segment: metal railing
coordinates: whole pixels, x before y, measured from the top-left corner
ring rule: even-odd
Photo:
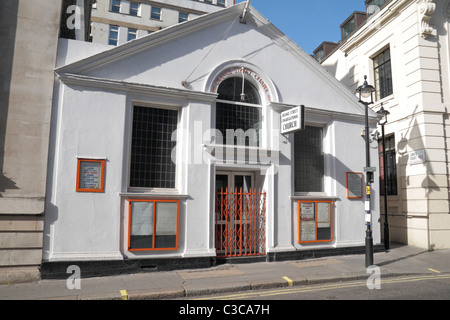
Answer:
[[[217,257],[231,257],[246,256],[265,255],[265,207],[266,193],[250,189],[246,193],[242,189],[229,189],[221,190],[216,192],[216,245]]]

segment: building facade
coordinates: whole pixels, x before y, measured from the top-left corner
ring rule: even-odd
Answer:
[[[25,0],[21,1],[5,0],[0,5],[1,46],[0,51],[0,133],[0,283],[4,283],[39,279],[38,267],[41,263],[42,256],[48,149],[54,78],[54,70],[57,52],[57,44],[61,7],[58,1],[45,1]],[[35,30],[45,30],[37,38]]]
[[[372,222],[374,245],[380,244],[378,180],[373,185],[371,215],[366,215],[363,192],[365,159],[353,156],[366,148],[361,132],[365,119],[364,107],[352,93],[253,8],[242,3],[152,33],[105,51],[91,43],[62,39],[57,64],[49,160],[47,206],[42,270],[45,276],[66,275],[66,267],[73,264],[81,265],[81,272],[143,269],[162,270],[172,264],[178,268],[211,264],[230,257],[261,257],[268,260],[297,255],[313,251],[359,250],[364,247],[366,224]],[[369,111],[370,130],[375,130],[378,119],[375,112]],[[378,159],[377,141],[371,141],[371,159]]]
[[[424,1],[390,0],[392,1],[366,1],[367,11],[366,19],[352,25],[347,23],[342,25],[347,31],[340,41],[323,57],[323,45],[316,50],[316,58],[321,61],[322,66],[353,92],[367,74],[370,83],[376,87],[376,102],[371,106],[374,111],[379,111],[381,107],[390,112],[385,129],[386,170],[381,171],[381,186],[387,179],[387,189],[381,188],[382,204],[386,195],[388,219],[391,240],[429,249],[450,248],[449,175],[449,134],[448,106],[450,102],[450,45],[449,30],[450,2],[446,0]],[[384,205],[381,205],[382,219],[384,224]],[[353,14],[346,22],[355,21]],[[383,154],[380,143],[380,161]]]
[[[193,19],[204,14],[216,11],[232,5],[234,1],[230,0],[199,1],[193,0],[145,1],[113,0],[98,0],[94,6],[92,11],[91,36],[93,42],[111,45],[117,45],[130,41],[147,34],[167,27]]]

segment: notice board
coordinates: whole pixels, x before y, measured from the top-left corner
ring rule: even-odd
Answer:
[[[333,201],[313,201],[303,200],[298,201],[297,208],[298,212],[297,216],[298,224],[298,242],[300,243],[332,241],[333,236],[332,230],[333,228]]]
[[[104,181],[105,163],[104,159],[96,160],[98,159],[78,159],[77,166],[77,179],[76,192],[104,192]]]
[[[347,172],[346,174],[346,178],[347,198],[350,199],[361,199],[363,196],[363,173]]]

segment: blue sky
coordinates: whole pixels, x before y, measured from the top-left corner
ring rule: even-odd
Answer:
[[[310,55],[324,41],[336,42],[340,40],[340,25],[355,11],[365,11],[365,0],[314,0],[310,1],[306,0],[252,0],[251,5],[279,29],[300,46],[305,51]],[[247,0],[236,0],[236,3],[244,2]]]

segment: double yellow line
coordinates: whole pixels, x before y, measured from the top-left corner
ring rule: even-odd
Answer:
[[[225,300],[244,299],[254,297],[264,297],[296,293],[300,293],[321,291],[355,287],[363,287],[367,285],[366,280],[347,282],[342,282],[333,284],[315,285],[311,285],[292,288],[292,280],[286,277],[282,277],[287,281],[290,288],[269,290],[269,291],[250,292],[235,294],[213,297],[201,298],[195,300]],[[412,276],[396,278],[388,278],[382,279],[382,284],[389,284],[410,282],[431,280],[450,279],[450,274],[442,275],[437,275]]]

